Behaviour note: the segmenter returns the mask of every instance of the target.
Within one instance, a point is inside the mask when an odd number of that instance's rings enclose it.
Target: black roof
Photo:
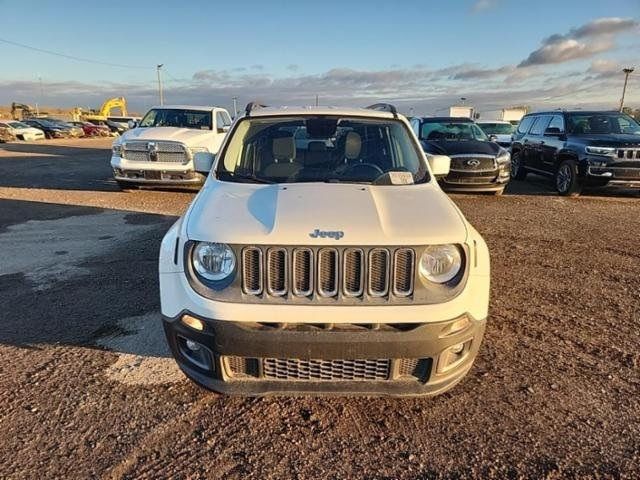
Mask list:
[[[586,114],[590,115],[595,114],[619,114],[620,112],[616,110],[568,110],[558,109],[558,110],[530,112],[525,116],[536,115],[573,114]]]
[[[473,119],[466,117],[421,117],[421,121],[429,123],[438,123],[442,122],[457,123],[474,123]]]

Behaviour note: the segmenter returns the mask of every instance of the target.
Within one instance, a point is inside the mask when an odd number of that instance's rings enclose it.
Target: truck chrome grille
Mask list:
[[[127,160],[139,162],[176,163],[187,163],[189,159],[188,150],[182,143],[167,141],[132,141],[124,143],[122,156]]]
[[[460,154],[458,155],[451,155],[451,171],[468,172],[492,172],[498,169],[495,157],[491,155],[467,154]]]
[[[243,293],[256,296],[265,295],[272,297],[307,297],[311,299],[341,299],[375,297],[384,302],[392,297],[403,298],[413,296],[416,271],[416,255],[414,249],[406,247],[392,248],[370,247],[366,248],[302,247],[286,247],[251,246],[241,248],[240,259],[241,284]]]

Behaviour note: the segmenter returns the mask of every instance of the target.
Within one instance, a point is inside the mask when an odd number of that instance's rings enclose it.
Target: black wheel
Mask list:
[[[577,196],[581,193],[582,187],[582,183],[578,175],[578,170],[577,163],[572,160],[565,160],[560,163],[555,175],[555,185],[558,193],[563,196]]]
[[[513,152],[511,159],[511,178],[518,180],[524,180],[526,177],[528,172],[524,166],[522,165],[521,154],[520,152]]]

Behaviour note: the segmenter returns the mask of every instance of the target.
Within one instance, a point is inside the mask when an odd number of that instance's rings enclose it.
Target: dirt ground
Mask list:
[[[603,191],[570,200],[556,196],[542,177],[511,184],[503,197],[454,194],[453,199],[487,240],[492,256],[492,287],[490,317],[480,356],[467,378],[447,394],[427,399],[277,397],[269,398],[222,397],[202,390],[183,378],[166,350],[159,319],[157,253],[162,235],[193,198],[193,192],[157,191],[120,192],[110,178],[108,139],[14,143],[0,146],[0,473],[0,478],[167,478],[298,479],[627,478],[640,478],[640,248],[640,196],[634,191],[607,197]]]

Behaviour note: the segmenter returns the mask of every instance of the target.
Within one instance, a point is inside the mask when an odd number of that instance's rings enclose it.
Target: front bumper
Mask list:
[[[594,180],[605,181],[609,184],[614,185],[623,185],[636,186],[640,185],[640,162],[636,162],[635,166],[626,164],[620,165],[613,164],[604,166],[600,166],[588,165],[586,169],[586,175],[587,179]]]
[[[447,321],[432,323],[367,325],[252,323],[199,318],[205,326],[203,331],[195,330],[181,322],[181,314],[173,318],[163,317],[164,329],[174,357],[187,376],[204,387],[221,393],[251,395],[285,394],[316,394],[414,396],[433,395],[444,392],[461,380],[471,367],[479,349],[485,329],[485,319],[477,320],[467,314]],[[187,340],[198,343],[199,349],[195,355],[186,345]],[[447,349],[463,344],[462,353],[454,354]],[[450,332],[454,324],[461,329]]]
[[[115,179],[120,182],[124,182],[134,184],[157,185],[187,186],[192,185],[203,185],[206,176],[194,171],[192,163],[176,163],[134,162],[113,155],[111,159],[111,164]]]

